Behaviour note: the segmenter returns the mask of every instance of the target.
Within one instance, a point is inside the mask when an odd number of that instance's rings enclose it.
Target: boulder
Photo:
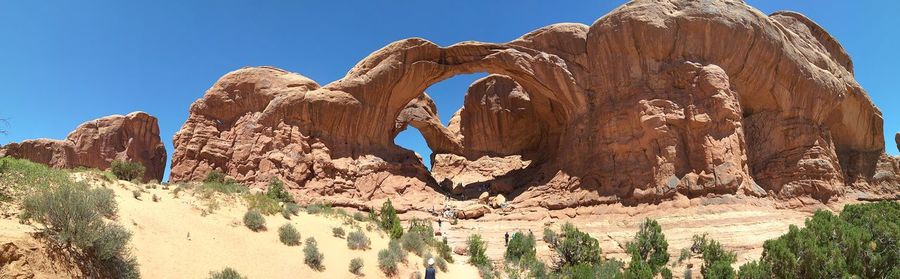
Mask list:
[[[481,217],[490,212],[491,212],[491,208],[484,204],[477,203],[479,204],[472,204],[465,207],[456,211],[456,217],[459,219],[476,219]]]
[[[458,255],[464,256],[468,254],[468,248],[467,246],[463,244],[458,244],[460,245],[456,245],[453,249],[453,252]]]
[[[493,208],[499,208],[503,206],[506,202],[506,198],[501,194],[498,194],[498,195],[492,198],[491,199],[489,205]]]
[[[167,155],[165,147],[160,140],[158,122],[156,118],[144,112],[134,112],[127,115],[113,115],[86,122],[80,125],[63,140],[40,139],[26,140],[20,143],[11,143],[0,148],[0,157],[7,156],[26,159],[53,167],[60,168],[69,168],[84,167],[104,170],[109,168],[112,161],[117,160],[141,163],[146,168],[143,181],[151,180],[162,181]]]

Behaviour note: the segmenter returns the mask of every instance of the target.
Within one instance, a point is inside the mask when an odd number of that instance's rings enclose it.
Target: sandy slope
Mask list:
[[[376,230],[367,233],[372,240],[372,249],[365,251],[348,250],[345,239],[332,236],[332,228],[343,224],[340,220],[303,213],[288,220],[279,215],[266,217],[268,231],[254,232],[243,226],[242,217],[246,208],[238,202],[222,202],[222,208],[206,216],[202,216],[200,208],[204,208],[203,203],[183,193],[178,198],[174,198],[173,191],[160,189],[145,189],[140,200],[134,199],[129,189],[136,187],[126,182],[119,182],[115,188],[120,209],[118,221],[134,232],[132,243],[144,278],[205,278],[209,272],[229,266],[250,278],[353,278],[357,277],[348,271],[349,262],[356,257],[362,258],[365,264],[363,270],[366,278],[384,278],[384,274],[377,268],[377,251],[387,247],[388,239]],[[277,227],[289,222],[295,225],[304,239],[314,236],[324,257],[324,271],[315,271],[303,263],[302,245],[291,247],[282,244],[278,238]],[[474,267],[462,264],[466,259],[458,257],[455,264],[451,265],[445,278],[474,278],[478,276]],[[397,277],[406,278],[422,265],[422,259],[411,254],[407,266],[402,268]],[[163,198],[160,202],[153,202],[150,197],[153,193]],[[350,226],[342,225],[347,232],[351,231]]]

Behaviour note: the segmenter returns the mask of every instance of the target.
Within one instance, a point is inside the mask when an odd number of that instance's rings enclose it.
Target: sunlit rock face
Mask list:
[[[112,161],[117,160],[140,163],[145,166],[144,181],[151,180],[161,181],[165,170],[167,155],[165,148],[161,141],[157,118],[143,112],[134,112],[127,115],[112,115],[89,121],[80,125],[63,140],[41,139],[26,140],[20,143],[11,143],[0,148],[0,157],[7,156],[26,159],[53,167],[60,168],[69,168],[84,167],[104,170],[109,168]]]
[[[345,206],[369,207],[390,197],[401,210],[426,209],[443,197],[445,179],[454,184],[479,183],[490,191],[507,194],[513,204],[553,209],[616,202],[629,204],[654,202],[680,195],[734,194],[788,198],[803,196],[824,200],[852,192],[897,193],[896,170],[887,171],[896,161],[885,156],[881,114],[854,78],[851,60],[841,46],[819,26],[800,14],[782,11],[768,16],[740,1],[633,0],[590,24],[557,24],[538,29],[508,43],[463,42],[443,48],[419,37],[394,42],[364,58],[343,78],[323,86],[300,75],[269,67],[240,69],[221,78],[191,108],[189,119],[174,138],[173,181],[198,180],[216,168],[240,181],[263,187],[272,178],[284,179],[296,197],[307,200],[322,200]],[[488,72],[492,75],[470,86],[464,106],[447,127],[441,126],[433,102],[423,93],[427,86],[461,73]],[[395,145],[392,139],[409,124],[421,130],[434,153],[435,177],[427,171],[416,154]]]

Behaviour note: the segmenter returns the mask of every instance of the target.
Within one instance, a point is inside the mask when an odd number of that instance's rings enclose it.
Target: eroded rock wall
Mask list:
[[[0,148],[0,156],[9,156],[26,159],[58,168],[68,168],[83,167],[103,169],[107,169],[113,160],[120,160],[140,163],[146,167],[144,180],[152,180],[161,181],[165,170],[167,155],[165,147],[160,140],[158,122],[156,118],[144,112],[134,112],[127,115],[113,115],[86,122],[80,125],[63,140],[40,139],[26,140],[20,143],[11,143]]]
[[[304,77],[268,67],[239,70],[223,77],[191,109],[191,117],[175,138],[172,178],[176,181],[201,179],[210,170],[219,168],[238,180],[260,184],[275,176],[285,179],[299,196],[358,206],[388,197],[403,200],[406,209],[428,206],[415,204],[435,198],[440,188],[414,154],[393,144],[393,137],[407,124],[417,126],[436,153],[465,157],[513,155],[535,158],[526,172],[496,181],[508,186],[491,188],[507,194],[515,205],[561,208],[612,202],[633,203],[653,202],[679,195],[696,196],[712,194],[767,195],[782,198],[809,196],[822,200],[855,191],[895,193],[898,187],[874,176],[892,164],[885,157],[881,114],[854,78],[851,60],[841,46],[817,24],[799,14],[784,11],[767,16],[742,1],[634,0],[591,24],[556,24],[534,31],[506,44],[465,42],[442,48],[419,37],[397,41],[364,58],[341,79],[321,87]],[[483,97],[465,105],[456,124],[443,128],[423,91],[432,84],[460,73],[487,72],[509,78],[494,80],[494,89],[502,81],[510,90],[490,91],[484,82],[482,92],[510,93],[503,102]],[[533,109],[514,112],[494,109],[498,106]],[[477,116],[465,124],[464,112]],[[455,167],[461,173],[468,172],[465,167]]]

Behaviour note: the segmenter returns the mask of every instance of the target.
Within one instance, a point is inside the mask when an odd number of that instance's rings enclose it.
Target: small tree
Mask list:
[[[389,234],[391,238],[395,239],[399,239],[403,234],[403,229],[399,218],[396,211],[391,202],[389,198],[383,205],[380,214],[380,224],[381,228],[385,230]]]
[[[378,256],[378,266],[386,275],[391,276],[395,275],[397,272],[397,263],[398,261],[396,256],[388,249],[384,249],[379,251]]]
[[[714,240],[710,239],[709,240],[705,234],[701,236],[694,235],[693,240],[692,251],[702,253],[704,262],[701,268],[701,273],[704,278],[734,278],[734,271],[731,266],[736,260],[736,253],[728,251],[723,248],[720,243]]]
[[[659,273],[660,269],[665,266],[669,259],[669,255],[667,251],[668,244],[659,224],[654,220],[646,219],[641,225],[639,230],[632,241],[626,244],[626,250],[631,256],[631,263],[628,268],[642,266],[635,262],[644,262],[651,272],[651,276]]]
[[[486,251],[486,245],[479,234],[473,234],[468,237],[467,241],[468,245],[469,259],[469,263],[475,266],[481,266],[490,264],[490,263],[485,253]]]
[[[599,242],[588,234],[580,231],[575,226],[570,223],[565,223],[562,228],[563,232],[561,239],[556,247],[556,251],[559,257],[559,266],[574,266],[580,264],[585,264],[592,265],[600,263],[600,256],[602,252],[599,246]]]
[[[522,260],[534,260],[536,255],[535,240],[533,234],[525,234],[517,231],[510,239],[506,249],[505,256],[504,254],[506,260],[514,263],[518,263]]]
[[[234,269],[230,268],[231,267],[226,267],[226,268],[220,271],[214,272],[210,272],[209,279],[247,279],[247,277],[240,274]]]

